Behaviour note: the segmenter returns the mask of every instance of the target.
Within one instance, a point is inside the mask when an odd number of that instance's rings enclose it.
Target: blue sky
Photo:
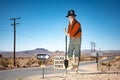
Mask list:
[[[93,41],[96,43],[96,49],[102,48],[100,49],[105,50],[120,50],[120,46],[119,48],[120,42],[120,35],[119,37],[120,31],[120,1],[118,0],[0,0],[0,51],[13,51],[13,26],[9,25],[13,23],[14,22],[9,19],[15,17],[20,17],[22,18],[16,21],[20,23],[17,27],[17,38],[16,47],[17,51],[32,50],[32,49],[41,48],[45,48],[51,51],[60,50],[65,50],[65,38],[64,40],[65,35],[63,31],[65,27],[69,26],[68,25],[68,20],[65,16],[67,15],[68,10],[72,9],[75,10],[76,16],[77,14],[76,19],[81,23],[82,31],[82,50],[86,49],[90,49],[90,42]]]

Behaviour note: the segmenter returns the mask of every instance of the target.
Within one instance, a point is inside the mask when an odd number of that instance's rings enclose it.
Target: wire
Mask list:
[[[48,43],[47,43],[42,40],[35,39],[35,38],[27,34],[20,32],[16,31],[16,35],[17,34],[24,36],[24,37],[38,42],[42,42],[44,44],[48,46]],[[15,32],[13,30],[1,29],[0,31],[1,31],[5,32],[3,31],[8,32],[8,31],[11,32]]]
[[[48,46],[48,43],[47,43],[42,40],[35,39],[34,37],[27,34],[21,32],[17,32],[17,34],[19,34],[25,37],[38,42],[41,42]]]

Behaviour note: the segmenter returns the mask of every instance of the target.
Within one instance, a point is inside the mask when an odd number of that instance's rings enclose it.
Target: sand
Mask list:
[[[99,74],[102,72],[98,71],[97,72],[96,65],[97,64],[90,64],[92,65],[81,66],[79,67],[79,71],[77,75],[75,71],[68,71],[67,75],[64,71],[64,73],[55,73],[47,75],[44,76],[44,79],[42,75],[39,75],[31,76],[25,79],[26,80],[120,80],[120,72],[118,73],[113,73],[109,74],[105,73],[103,74]]]
[[[40,77],[40,75],[32,76],[24,80],[109,80],[107,79],[112,80],[120,80],[120,74],[87,74],[77,73],[79,74],[71,73],[66,74],[64,73],[59,73],[57,74],[45,75],[44,79],[41,75]]]

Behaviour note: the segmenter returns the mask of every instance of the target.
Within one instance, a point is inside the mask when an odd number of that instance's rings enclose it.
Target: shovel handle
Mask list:
[[[67,60],[67,34],[65,37],[65,57]]]

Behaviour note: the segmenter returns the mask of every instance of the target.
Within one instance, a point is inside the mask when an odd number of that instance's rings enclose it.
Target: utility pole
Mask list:
[[[94,49],[93,51],[95,52],[96,43],[93,43]]]
[[[91,53],[95,52],[95,48],[96,44],[95,42],[91,41]]]
[[[94,42],[92,40],[91,42],[91,53],[93,53],[93,46]]]
[[[16,20],[19,19],[20,19],[20,17],[18,18],[13,18],[9,19],[14,21],[13,24],[10,25],[13,25],[14,29],[14,55],[13,53],[14,59],[14,67],[16,67],[16,59],[15,61],[16,57],[16,25],[20,23],[16,23]]]

